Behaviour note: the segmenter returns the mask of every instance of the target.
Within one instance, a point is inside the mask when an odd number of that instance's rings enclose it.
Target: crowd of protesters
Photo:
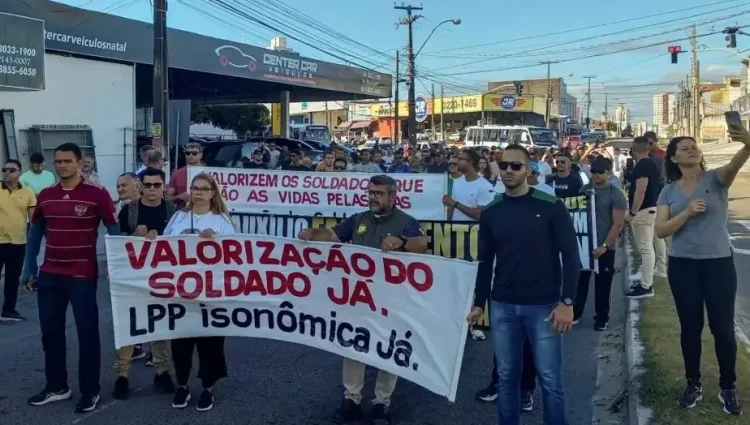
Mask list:
[[[698,146],[689,136],[672,139],[665,153],[656,144],[655,133],[634,139],[629,156],[598,143],[570,148],[525,148],[519,145],[488,148],[437,148],[359,151],[355,158],[335,144],[316,165],[300,152],[261,147],[230,165],[234,167],[318,172],[407,173],[448,174],[449,187],[442,200],[450,220],[479,222],[479,267],[475,305],[468,318],[473,323],[488,305],[495,357],[490,384],[476,393],[478,401],[497,401],[501,424],[518,425],[520,411],[531,411],[537,378],[543,390],[545,424],[568,425],[562,376],[562,334],[572,330],[582,318],[590,285],[594,281],[595,331],[607,330],[617,240],[625,225],[631,226],[641,267],[626,295],[634,300],[654,297],[653,277],[668,276],[680,320],[687,385],[678,402],[685,408],[694,407],[702,398],[700,355],[704,303],[708,312],[721,375],[719,398],[726,413],[742,413],[735,386],[736,344],[733,331],[734,307],[737,281],[726,226],[728,188],[750,155],[750,134],[742,127],[731,127],[730,137],[746,146],[726,166],[707,172]],[[59,182],[45,168],[42,154],[30,155],[31,169],[23,173],[20,161],[10,160],[4,164],[0,201],[0,252],[6,275],[1,320],[15,323],[25,319],[16,309],[19,285],[37,294],[45,367],[46,387],[27,401],[35,407],[71,398],[66,366],[65,315],[71,303],[78,333],[80,367],[78,412],[94,411],[100,400],[100,341],[96,293],[98,273],[96,242],[101,222],[110,235],[129,235],[153,239],[163,235],[196,234],[204,237],[235,232],[215,179],[203,173],[188,181],[187,166],[202,165],[202,145],[191,143],[184,147],[186,167],[177,169],[167,182],[162,154],[153,148],[141,151],[142,167],[135,173],[122,173],[117,182],[117,203],[100,184],[93,156],[83,155],[77,144],[65,143],[54,151],[54,165]],[[195,407],[203,412],[214,406],[214,384],[228,375],[222,336],[152,342],[147,364],[155,367],[154,386],[162,392],[173,394],[172,408],[185,408],[191,400],[189,378],[196,350],[202,389]],[[598,272],[582,271],[575,233],[561,198],[575,197],[595,193],[596,241],[592,256],[598,263]],[[118,349],[113,397],[124,400],[130,395],[129,370],[134,360],[147,357],[143,346]],[[392,178],[377,174],[370,182],[386,191],[368,190],[372,213],[382,215],[396,189]],[[389,238],[390,248],[423,241],[416,221],[409,222],[410,233]],[[47,240],[42,268],[36,266],[43,238]],[[347,395],[349,408],[357,410],[361,396]],[[390,424],[387,402],[377,415]],[[668,259],[664,244],[664,237],[673,237]],[[338,227],[334,231],[340,240],[345,229]],[[170,374],[170,362],[175,370],[176,386]],[[471,331],[475,339],[484,339],[483,333]]]

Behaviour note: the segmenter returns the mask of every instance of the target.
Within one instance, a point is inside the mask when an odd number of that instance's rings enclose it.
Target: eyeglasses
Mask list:
[[[501,170],[506,170],[510,167],[511,170],[516,171],[520,171],[525,165],[527,165],[522,162],[513,161],[513,162],[504,161],[500,161],[498,165]]]
[[[197,151],[186,151],[185,154],[187,156],[197,156],[201,153]]]
[[[17,168],[3,168],[2,171],[4,173],[13,173],[19,171],[19,169]]]
[[[366,193],[371,197],[380,198],[386,195],[387,192],[384,191],[370,190]]]
[[[555,163],[558,164],[567,164],[567,160],[556,160]]]
[[[142,186],[147,189],[158,189],[162,188],[163,184],[164,183],[142,183]]]
[[[212,190],[212,188],[207,186],[203,186],[199,187],[195,186],[191,186],[191,191],[200,192],[208,192]]]

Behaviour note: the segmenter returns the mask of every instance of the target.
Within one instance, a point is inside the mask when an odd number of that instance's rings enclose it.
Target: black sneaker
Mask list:
[[[532,393],[528,391],[522,391],[521,394],[521,410],[525,412],[529,412],[533,411],[533,400]]]
[[[99,395],[95,395],[93,396],[82,396],[78,403],[76,404],[75,409],[75,413],[86,413],[95,410],[97,406],[100,399]]]
[[[497,384],[493,382],[489,382],[491,383],[486,387],[477,391],[475,396],[477,401],[491,402],[495,401],[498,397]]]
[[[67,385],[64,389],[57,391],[51,391],[46,388],[38,394],[27,399],[28,403],[33,406],[42,406],[54,402],[70,399],[72,395],[71,391]]]
[[[742,408],[738,400],[736,390],[721,390],[718,395],[718,397],[723,406],[723,409],[727,414],[740,415],[742,414]]]
[[[21,322],[27,320],[16,311],[12,311],[10,312],[3,312],[0,316],[0,321],[9,322]]]
[[[391,420],[389,412],[389,407],[384,404],[374,404],[370,413],[370,425],[391,425]]]
[[[684,408],[694,408],[703,398],[702,384],[690,381],[689,381],[684,391],[677,401],[679,405]]]
[[[173,398],[172,405],[173,408],[180,409],[187,407],[188,403],[191,399],[191,395],[188,388],[184,387],[178,387]]]
[[[113,398],[119,400],[125,400],[129,398],[129,394],[130,390],[129,385],[129,381],[127,377],[123,377],[121,376],[116,379],[114,386],[113,394]]]
[[[594,330],[599,331],[604,331],[606,330],[608,326],[608,322],[604,321],[600,321],[596,320],[594,326]]]
[[[654,296],[654,292],[652,288],[647,289],[639,285],[634,287],[630,291],[625,294],[627,298],[634,299],[643,299],[650,298]]]
[[[135,345],[133,350],[132,359],[133,361],[142,359],[146,357],[146,353],[143,349],[142,344],[137,344],[139,345]]]
[[[174,394],[176,389],[169,373],[165,371],[161,374],[155,375],[153,384],[156,389],[166,394]]]
[[[334,423],[339,424],[343,424],[359,420],[362,416],[362,410],[360,405],[349,399],[345,399],[342,403],[341,407],[338,409],[336,411],[333,418]]]
[[[152,367],[154,366],[152,353],[150,352],[149,352],[143,357],[145,357],[144,364],[147,367]]]
[[[214,397],[211,391],[207,389],[203,389],[199,398],[196,408],[197,410],[202,412],[211,410],[214,406]]]

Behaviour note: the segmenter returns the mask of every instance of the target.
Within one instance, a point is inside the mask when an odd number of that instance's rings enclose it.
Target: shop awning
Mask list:
[[[354,121],[350,128],[351,130],[358,129],[368,128],[374,121],[375,120],[363,120],[359,121]]]

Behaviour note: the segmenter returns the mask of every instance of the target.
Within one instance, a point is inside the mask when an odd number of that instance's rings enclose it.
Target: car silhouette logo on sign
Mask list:
[[[230,45],[224,45],[215,49],[215,53],[216,53],[222,66],[231,66],[237,68],[246,68],[253,72],[257,69],[257,60],[253,57],[245,53],[237,47]]]
[[[514,109],[516,105],[516,101],[515,97],[511,96],[505,96],[502,98],[501,105],[502,107],[509,110]]]

